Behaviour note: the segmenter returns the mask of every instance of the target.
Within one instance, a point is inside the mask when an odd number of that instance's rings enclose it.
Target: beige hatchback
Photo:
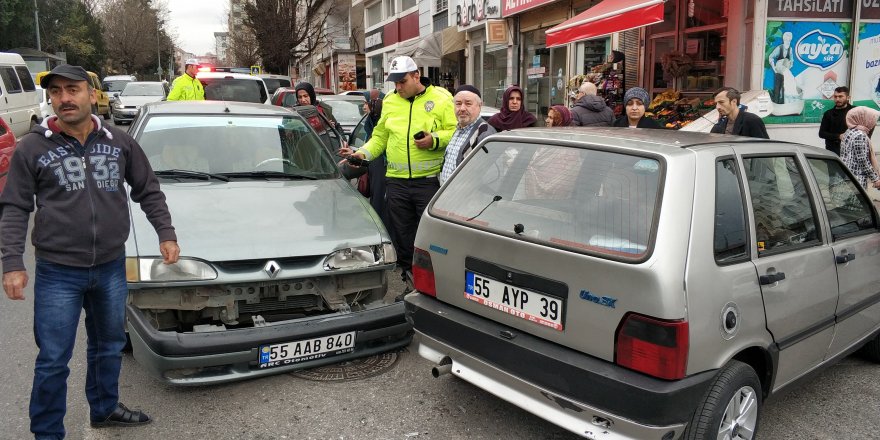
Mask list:
[[[584,437],[598,439],[754,438],[764,399],[862,347],[867,357],[880,362],[880,234],[877,209],[838,158],[827,151],[796,144],[720,135],[629,129],[526,129],[491,136],[464,163],[431,202],[420,222],[413,265],[417,293],[406,296],[407,317],[416,327],[419,355],[436,363],[434,375],[452,373],[520,407]]]

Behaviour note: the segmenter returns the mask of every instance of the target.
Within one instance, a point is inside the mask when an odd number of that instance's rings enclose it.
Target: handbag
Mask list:
[[[357,178],[357,189],[362,196],[369,198],[371,195],[370,190],[369,173],[365,173]]]

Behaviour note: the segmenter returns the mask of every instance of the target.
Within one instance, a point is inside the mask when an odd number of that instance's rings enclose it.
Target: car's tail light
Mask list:
[[[202,66],[197,69],[198,72],[212,72],[213,70],[213,68],[208,66]]]
[[[616,353],[616,364],[659,378],[671,380],[684,378],[686,370],[689,339],[689,328],[687,320],[667,321],[631,313],[625,316],[617,332]]]
[[[415,248],[413,257],[412,270],[414,281],[414,287],[421,293],[436,297],[435,279],[433,266],[430,254],[426,251],[419,248]]]

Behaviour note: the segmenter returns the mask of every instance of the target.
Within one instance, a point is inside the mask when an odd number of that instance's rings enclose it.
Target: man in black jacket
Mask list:
[[[103,127],[100,119],[90,114],[97,97],[84,68],[64,64],[55,68],[41,80],[41,86],[48,92],[55,114],[21,138],[13,155],[5,189],[0,197],[0,234],[4,290],[10,300],[23,300],[28,278],[23,257],[30,214],[38,204],[31,240],[35,248],[36,266],[34,288],[34,336],[38,349],[29,409],[32,431],[36,439],[62,439],[66,435],[63,422],[66,411],[67,379],[81,311],[86,313],[85,326],[88,336],[85,394],[89,403],[91,427],[140,425],[151,421],[142,411],[130,410],[118,400],[118,384],[122,358],[121,351],[126,344],[125,323],[125,305],[127,297],[125,245],[130,229],[127,183],[132,201],[138,202],[157,232],[163,263],[177,263],[179,250],[164,194],[143,150],[127,133],[114,127]]]
[[[740,102],[741,96],[739,91],[733,88],[727,87],[720,90],[715,97],[716,108],[720,116],[718,121],[711,130],[712,133],[721,133],[760,138],[769,139],[764,123],[760,117],[752,113],[747,112],[745,106],[740,107]]]
[[[842,86],[834,90],[833,98],[835,106],[824,113],[819,130],[819,136],[825,140],[826,149],[840,155],[841,136],[848,128],[845,120],[847,112],[854,107],[849,102],[849,91],[848,87]]]

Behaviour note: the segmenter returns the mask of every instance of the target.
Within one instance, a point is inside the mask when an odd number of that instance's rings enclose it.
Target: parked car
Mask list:
[[[0,118],[4,119],[16,136],[22,136],[28,132],[33,125],[37,124],[40,118],[39,113],[39,96],[29,70],[21,55],[14,53],[0,53]]]
[[[197,72],[196,78],[200,80],[204,86],[205,96],[205,100],[229,101],[259,103],[270,104],[268,91],[264,82],[261,78],[247,74],[220,72]]]
[[[333,115],[342,127],[345,133],[351,133],[358,124],[365,114],[363,107],[365,100],[363,96],[351,95],[330,95],[326,96],[322,96],[320,100],[331,107]]]
[[[55,114],[51,104],[51,100],[48,95],[48,92],[38,85],[35,85],[35,90],[37,91],[39,98],[39,115],[41,120],[49,117]]]
[[[138,80],[134,75],[113,75],[105,77],[102,81],[102,90],[107,93],[111,108],[116,99],[116,94],[121,93],[127,84]]]
[[[298,105],[290,108],[304,118],[316,133],[316,134],[334,158],[336,154],[342,146],[345,140],[344,134],[340,132],[334,126],[331,121],[314,106],[308,105]]]
[[[419,354],[435,363],[434,376],[449,372],[547,420],[587,438],[754,438],[764,400],[862,347],[868,358],[880,362],[880,233],[877,209],[837,156],[822,149],[797,144],[731,136],[651,130],[574,128],[517,130],[488,137],[440,189],[421,218],[412,270],[418,292],[406,296],[407,316],[415,325]]]
[[[129,292],[127,316],[134,358],[152,374],[171,384],[192,385],[232,381],[340,362],[408,345],[412,329],[403,317],[403,303],[387,292],[387,279],[397,260],[390,239],[377,215],[340,175],[333,158],[301,115],[277,106],[230,102],[163,102],[146,104],[129,130],[145,151],[165,193],[183,253],[178,264],[162,265],[158,240],[144,213],[132,206],[132,232],[127,244]]]
[[[12,157],[16,144],[16,138],[10,127],[3,118],[0,118],[0,192],[2,192],[4,188]]]
[[[162,82],[156,81],[136,82],[128,82],[121,93],[115,93],[117,99],[113,104],[113,120],[115,124],[131,123],[134,119],[142,106],[147,103],[161,101],[166,99],[168,94]]]
[[[351,95],[364,97],[364,93],[368,91],[366,90],[349,90],[347,91],[343,91],[338,94],[341,95]]]
[[[289,76],[270,74],[258,74],[257,77],[262,78],[266,85],[269,95],[271,95],[280,87],[291,87],[291,80]]]

